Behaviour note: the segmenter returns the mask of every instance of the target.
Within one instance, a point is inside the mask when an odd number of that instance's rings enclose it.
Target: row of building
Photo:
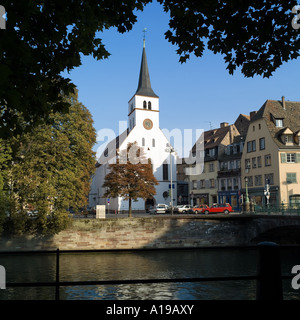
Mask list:
[[[188,202],[194,205],[203,203],[210,205],[214,203],[230,203],[235,210],[241,210],[247,192],[250,201],[258,206],[287,204],[289,205],[300,204],[300,102],[289,102],[283,96],[281,101],[267,100],[259,110],[252,112],[248,115],[240,114],[233,124],[221,123],[220,128],[204,131],[204,171],[198,175],[186,175],[188,165],[184,164],[178,166],[178,203]]]
[[[128,103],[128,129],[108,143],[96,164],[96,171],[93,177],[89,197],[89,206],[106,205],[108,210],[117,211],[128,211],[128,201],[120,197],[113,199],[104,198],[105,190],[103,186],[106,175],[109,171],[109,164],[115,160],[118,152],[127,148],[128,143],[136,143],[143,148],[147,157],[151,159],[153,173],[160,185],[156,186],[156,195],[148,200],[141,199],[133,203],[133,211],[145,211],[150,207],[161,203],[170,204],[196,204],[230,203],[235,210],[241,210],[241,206],[247,195],[252,203],[261,206],[265,206],[267,202],[278,205],[282,203],[293,204],[300,204],[300,102],[285,101],[284,97],[281,101],[267,100],[259,110],[252,112],[248,115],[240,114],[232,125],[223,121],[218,128],[205,131],[200,138],[202,143],[200,163],[189,164],[187,160],[178,158],[170,144],[170,140],[159,127],[159,98],[154,92],[151,86],[145,46],[144,42],[140,72],[137,90]],[[198,140],[190,152],[193,156],[197,151]]]

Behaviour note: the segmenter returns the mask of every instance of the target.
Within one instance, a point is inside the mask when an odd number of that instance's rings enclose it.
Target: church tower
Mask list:
[[[128,127],[130,132],[135,126],[142,127],[147,130],[151,130],[153,128],[159,128],[159,98],[154,92],[151,85],[148,66],[147,61],[145,45],[145,39],[144,39],[142,56],[139,79],[138,87],[133,97],[129,100],[128,105]]]
[[[171,204],[171,194],[174,206],[176,203],[177,188],[175,154],[170,152],[170,142],[159,126],[159,98],[154,92],[151,86],[145,46],[145,40],[144,40],[138,85],[137,89],[135,93],[128,103],[128,128],[116,138],[109,142],[106,149],[102,154],[99,159],[95,176],[93,178],[90,195],[90,206],[94,206],[98,204],[105,204],[108,211],[124,211],[128,210],[128,201],[121,197],[109,199],[109,203],[103,196],[106,190],[103,187],[106,175],[109,171],[109,163],[116,155],[116,150],[122,151],[127,149],[128,143],[136,143],[143,148],[146,157],[151,160],[153,174],[159,183],[156,187],[156,194],[153,198],[145,200],[141,198],[137,201],[132,203],[132,211],[145,212],[151,207],[157,204]],[[171,187],[173,192],[170,192]]]

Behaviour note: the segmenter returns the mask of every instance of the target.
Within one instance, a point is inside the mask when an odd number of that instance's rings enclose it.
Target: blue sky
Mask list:
[[[67,75],[79,89],[79,99],[90,111],[93,117],[96,131],[105,128],[113,129],[118,135],[119,121],[127,121],[128,100],[132,97],[137,89],[143,42],[143,29],[147,27],[146,40],[146,50],[151,82],[154,91],[160,98],[160,127],[170,130],[177,128],[182,129],[203,129],[218,128],[221,122],[233,123],[240,113],[247,114],[260,108],[267,99],[280,100],[282,96],[291,101],[300,101],[299,90],[299,80],[300,60],[289,61],[276,71],[272,77],[268,79],[257,76],[253,78],[245,78],[238,69],[233,76],[228,73],[222,56],[206,50],[202,58],[192,57],[182,65],[176,52],[177,47],[165,40],[164,34],[168,29],[169,16],[158,3],[154,2],[146,6],[143,12],[137,12],[138,21],[130,32],[121,35],[113,28],[99,35],[111,55],[108,59],[98,61],[90,57],[82,57],[82,65]]]

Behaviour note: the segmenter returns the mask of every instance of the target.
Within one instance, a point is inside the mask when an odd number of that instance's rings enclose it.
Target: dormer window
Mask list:
[[[283,119],[277,118],[276,117],[275,122],[276,127],[280,128],[283,127]]]
[[[296,131],[295,138],[296,145],[297,143],[300,147],[300,129],[297,133]]]
[[[291,135],[285,135],[284,139],[285,137],[285,141],[286,145],[288,143],[293,143],[293,136]]]
[[[289,128],[285,128],[281,134],[281,141],[286,145],[293,145],[294,141],[293,133]]]
[[[277,128],[281,128],[284,126],[283,119],[285,118],[281,117],[277,117],[271,113],[270,114],[270,118],[273,123],[274,123]]]

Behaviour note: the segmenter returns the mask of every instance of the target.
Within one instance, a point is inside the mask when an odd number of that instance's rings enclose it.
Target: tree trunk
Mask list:
[[[132,217],[132,200],[133,199],[129,198],[129,208],[128,217]]]

